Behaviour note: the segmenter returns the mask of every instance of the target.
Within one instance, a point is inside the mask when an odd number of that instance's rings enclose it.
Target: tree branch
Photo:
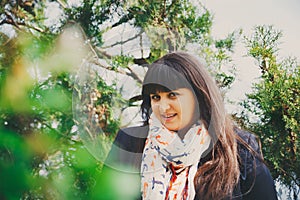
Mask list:
[[[117,45],[122,45],[137,38],[142,35],[143,31],[141,29],[138,34],[137,34],[132,37],[128,38],[128,39],[123,41],[119,41],[111,45],[103,47],[101,48],[104,49],[111,48]]]
[[[139,83],[142,83],[142,81],[136,73],[128,66],[127,65],[127,69],[131,72],[122,71],[118,69],[117,70],[112,68],[112,67],[102,65],[104,64],[99,63],[97,59],[101,58],[104,59],[111,59],[114,57],[103,50],[104,49],[95,46],[88,42],[89,49],[91,50],[95,57],[95,58],[92,62],[97,65],[105,69],[117,72],[118,73],[130,76],[131,77]],[[89,41],[85,34],[84,35],[84,30],[79,26],[83,35],[85,41]],[[144,32],[140,31],[140,33],[133,37],[137,37],[139,36]],[[131,38],[129,38],[128,40],[122,42],[130,41]]]
[[[93,61],[94,64],[103,68],[107,70],[114,71],[121,74],[126,75],[131,77],[139,83],[142,84],[142,81],[136,73],[129,67],[125,68],[127,69],[131,72],[127,72],[122,70],[116,69],[111,68],[113,67],[107,66],[106,66],[102,64],[96,60]]]
[[[46,32],[43,29],[29,25],[24,22],[16,22],[13,18],[9,13],[5,12],[5,16],[6,14],[7,19],[2,20],[0,24],[0,25],[4,24],[8,24],[12,25],[18,29],[20,30],[21,29],[20,26],[24,26],[39,32],[42,33]]]
[[[132,77],[134,79],[139,83],[142,84],[142,82],[143,82],[135,72],[134,72],[128,65],[127,70],[128,68],[131,73],[130,74],[128,73],[126,74]]]
[[[67,7],[67,5],[63,2],[61,0],[57,0],[57,1],[65,10]]]

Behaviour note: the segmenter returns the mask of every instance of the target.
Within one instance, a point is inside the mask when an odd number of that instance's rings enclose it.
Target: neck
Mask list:
[[[178,136],[182,139],[180,140],[183,140],[186,134],[192,126],[188,126],[184,128],[177,131],[176,131]]]
[[[196,120],[195,122],[190,125],[189,125],[184,128],[180,129],[181,130],[176,131],[178,135],[181,139],[182,140],[183,140],[186,134],[193,125],[197,125],[201,124],[199,120],[198,123]]]

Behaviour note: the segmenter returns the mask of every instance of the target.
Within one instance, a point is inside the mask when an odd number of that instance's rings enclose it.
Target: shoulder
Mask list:
[[[149,127],[149,126],[145,125],[147,126],[135,126],[123,128],[122,127],[119,131],[119,133],[125,134],[132,137],[141,138],[146,138],[148,133]]]
[[[241,178],[243,180],[245,180],[250,177],[246,177],[253,172],[253,171],[257,166],[255,165],[259,165],[263,164],[263,160],[258,139],[254,134],[242,129],[235,127],[235,132],[237,135],[238,152],[240,164]]]
[[[133,126],[135,127],[131,127],[123,128],[119,130],[115,139],[114,144],[125,150],[135,152],[141,152],[141,146],[142,148],[147,137],[148,131],[148,126]]]
[[[261,149],[259,140],[257,136],[245,130],[240,129],[235,127],[235,132],[241,139],[238,143],[238,149],[240,165],[240,188],[243,195],[243,199],[273,199],[277,199],[277,197],[274,182],[269,170],[264,161],[261,153]]]
[[[119,130],[115,139],[112,145],[109,153],[105,161],[105,165],[118,169],[119,168],[126,168],[131,169],[135,172],[138,172],[140,167],[141,159],[144,146],[148,131],[148,126],[137,126],[135,127],[123,128]]]
[[[128,128],[123,128],[119,130],[113,143],[106,159],[103,164],[102,172],[101,176],[97,180],[97,184],[101,184],[100,188],[105,188],[100,193],[106,192],[108,199],[140,199],[140,175],[139,177],[141,161],[142,154],[140,148],[144,145],[145,137],[147,133],[147,127],[130,127]],[[120,186],[120,180],[123,184],[127,181],[130,185],[131,189],[129,193],[125,191],[116,191],[116,187]],[[108,194],[105,190],[114,191]]]
[[[242,139],[242,141],[238,141],[238,145],[240,149],[241,148],[245,150],[245,145],[243,145],[243,143],[249,145],[249,147],[256,152],[256,153],[261,154],[260,143],[258,137],[254,134],[248,131],[241,129],[237,127],[235,127],[234,130],[237,135]]]

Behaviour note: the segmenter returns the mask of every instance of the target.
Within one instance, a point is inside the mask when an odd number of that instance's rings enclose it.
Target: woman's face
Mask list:
[[[173,131],[177,131],[185,128],[193,124],[195,120],[197,111],[196,106],[196,100],[193,93],[190,89],[184,88],[181,88],[167,92],[158,92],[154,94],[150,94],[151,103],[151,107],[154,114],[167,129]]]

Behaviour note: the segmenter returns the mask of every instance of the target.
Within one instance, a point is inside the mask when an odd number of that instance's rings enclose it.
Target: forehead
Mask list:
[[[166,65],[160,64],[155,64],[151,66],[150,66],[145,76],[143,84],[143,92],[147,94],[159,92],[166,92],[176,90],[180,88],[189,88],[191,89],[192,87],[188,80],[187,80],[185,76],[176,70]]]

